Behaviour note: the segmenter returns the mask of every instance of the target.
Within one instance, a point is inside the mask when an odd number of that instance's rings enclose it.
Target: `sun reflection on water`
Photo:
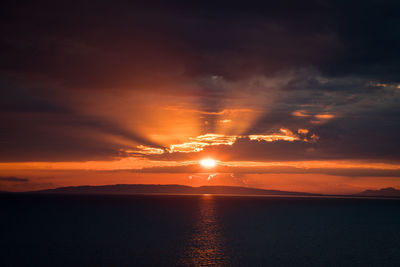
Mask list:
[[[230,260],[229,259],[224,248],[224,242],[218,220],[218,216],[215,204],[215,196],[207,194],[203,194],[199,200],[199,214],[196,225],[194,227],[192,235],[190,235],[185,245],[183,254],[179,265],[186,266],[224,266],[229,265]]]

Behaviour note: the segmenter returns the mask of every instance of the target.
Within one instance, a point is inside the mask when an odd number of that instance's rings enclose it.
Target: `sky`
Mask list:
[[[400,8],[399,1],[249,1],[238,3],[230,1],[148,1],[140,4],[135,1],[5,1],[0,12],[0,190],[25,191],[66,186],[120,184],[148,184],[225,185],[332,194],[346,194],[387,187],[400,188]],[[203,159],[216,160],[216,167],[207,168],[198,163]]]

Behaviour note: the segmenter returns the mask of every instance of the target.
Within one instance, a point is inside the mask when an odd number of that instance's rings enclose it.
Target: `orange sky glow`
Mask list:
[[[73,160],[4,162],[0,163],[0,176],[5,177],[29,177],[29,183],[0,181],[3,190],[23,191],[74,185],[90,185],[124,183],[169,184],[174,183],[198,186],[202,185],[217,184],[256,187],[274,189],[338,194],[352,193],[369,188],[378,188],[384,186],[399,186],[396,177],[400,172],[400,164],[394,163],[352,159],[336,160],[270,160],[249,160],[243,159],[237,160],[228,152],[219,152],[219,148],[232,148],[241,143],[249,143],[254,145],[283,144],[311,145],[318,144],[320,138],[316,132],[305,127],[291,128],[281,127],[258,134],[248,134],[248,129],[268,110],[261,111],[257,106],[261,98],[233,96],[224,100],[226,106],[220,112],[207,112],[187,106],[196,106],[192,96],[184,96],[187,104],[174,106],[168,97],[156,100],[145,95],[130,95],[123,92],[119,95],[110,95],[106,92],[103,96],[99,95],[95,102],[81,95],[79,101],[88,100],[83,104],[78,105],[80,113],[99,116],[124,124],[129,131],[147,142],[134,141],[119,134],[95,133],[92,138],[101,142],[106,140],[120,147],[118,155],[105,160]],[[309,115],[303,111],[294,111],[292,117],[304,117],[309,119],[309,125],[314,124],[316,119],[320,124],[332,119],[335,115],[321,114]],[[198,163],[205,158],[212,158],[218,163],[211,171]],[[310,147],[305,153],[313,153],[314,149]],[[90,135],[82,130],[77,134]]]

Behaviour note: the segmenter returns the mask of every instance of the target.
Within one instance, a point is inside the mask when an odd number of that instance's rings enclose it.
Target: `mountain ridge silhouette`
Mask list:
[[[388,188],[383,188],[376,190],[366,190],[354,195],[360,196],[364,196],[385,197],[400,197],[400,190],[396,189],[392,187],[386,187]]]

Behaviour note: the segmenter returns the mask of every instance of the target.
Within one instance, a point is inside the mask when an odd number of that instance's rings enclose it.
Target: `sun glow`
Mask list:
[[[200,161],[200,165],[201,165],[206,168],[212,168],[216,166],[216,161],[214,159],[208,158],[206,159],[204,159]]]

